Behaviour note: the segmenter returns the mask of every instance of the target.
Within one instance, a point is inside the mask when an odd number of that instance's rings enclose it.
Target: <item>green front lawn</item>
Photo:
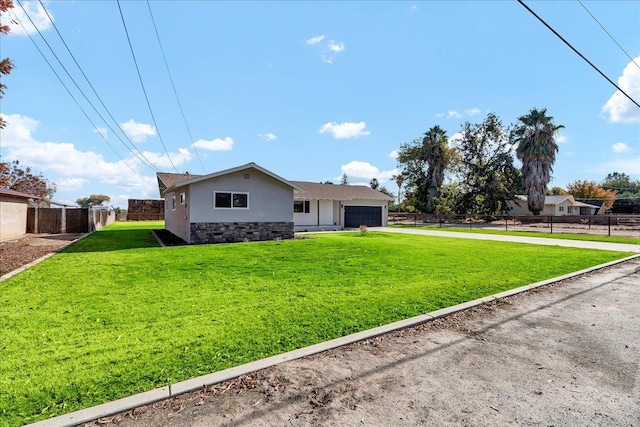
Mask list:
[[[436,231],[445,231],[484,234],[492,234],[531,237],[549,238],[571,240],[595,241],[602,242],[632,244],[640,244],[640,238],[617,236],[606,236],[594,234],[558,233],[550,233],[544,230],[536,231],[523,231],[501,230],[496,228],[492,229],[481,228],[449,227],[439,227],[438,225],[428,226],[396,225],[391,225],[392,228],[401,228],[418,229]]]
[[[315,235],[303,240],[159,248],[143,223],[117,223],[94,234],[44,262],[0,284],[0,425],[18,425],[61,414],[362,330],[627,256],[627,253],[384,233],[344,233]]]

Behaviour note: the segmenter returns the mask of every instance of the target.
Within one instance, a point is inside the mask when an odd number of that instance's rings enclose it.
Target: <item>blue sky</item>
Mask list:
[[[254,162],[290,180],[336,181],[346,172],[351,183],[366,183],[375,176],[392,191],[398,191],[389,178],[397,172],[394,150],[438,124],[453,138],[465,121],[479,122],[492,111],[508,125],[534,107],[546,109],[563,126],[551,186],[562,186],[579,179],[601,181],[610,171],[624,172],[640,180],[640,111],[515,1],[437,2],[267,2],[150,1],[150,6],[191,135],[186,128],[165,66],[146,1],[122,0],[120,4],[155,120],[149,111],[131,54],[116,1],[51,1],[42,3],[102,101],[94,95],[39,3],[20,1],[66,69],[107,123],[98,115],[75,86],[15,1],[14,14],[3,16],[21,21],[96,127],[84,115],[20,26],[13,26],[11,35],[0,37],[1,57],[10,57],[17,68],[2,81],[9,86],[0,108],[9,125],[0,135],[2,161],[20,160],[57,184],[56,201],[70,202],[93,193],[109,194],[114,206],[126,207],[128,198],[158,198],[155,170],[202,174]],[[640,1],[584,1],[587,8],[636,62],[632,61],[597,24],[578,1],[527,3],[544,19],[629,94],[640,102]]]

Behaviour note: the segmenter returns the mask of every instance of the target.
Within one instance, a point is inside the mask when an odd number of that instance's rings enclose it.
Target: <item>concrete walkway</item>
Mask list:
[[[640,253],[640,244],[628,244],[591,241],[574,240],[550,238],[538,237],[529,237],[506,235],[472,233],[406,228],[380,227],[370,227],[369,231],[380,231],[394,233],[420,235],[435,236],[456,238],[510,242],[555,246],[595,249],[603,250],[618,251]]]

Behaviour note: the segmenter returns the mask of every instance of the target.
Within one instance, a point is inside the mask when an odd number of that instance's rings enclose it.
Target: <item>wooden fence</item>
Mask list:
[[[82,208],[63,208],[27,208],[27,233],[45,233],[49,234],[68,233],[85,233],[98,230],[103,227],[115,221],[115,213],[112,211],[96,209]]]

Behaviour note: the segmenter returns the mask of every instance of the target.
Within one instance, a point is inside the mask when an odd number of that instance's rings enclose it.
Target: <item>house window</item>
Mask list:
[[[176,208],[176,199],[174,195],[172,198],[172,210],[175,210]]]
[[[184,192],[180,193],[180,203],[181,205],[185,205],[186,200],[186,196]]]
[[[294,213],[309,213],[310,211],[310,201],[294,201]]]
[[[219,209],[248,209],[249,207],[248,196],[249,198],[249,193],[237,192],[214,192],[214,208]]]
[[[564,211],[564,207],[563,206],[559,206],[559,212],[563,212]]]
[[[567,209],[568,214],[572,214],[573,212],[573,207],[569,206]]]

